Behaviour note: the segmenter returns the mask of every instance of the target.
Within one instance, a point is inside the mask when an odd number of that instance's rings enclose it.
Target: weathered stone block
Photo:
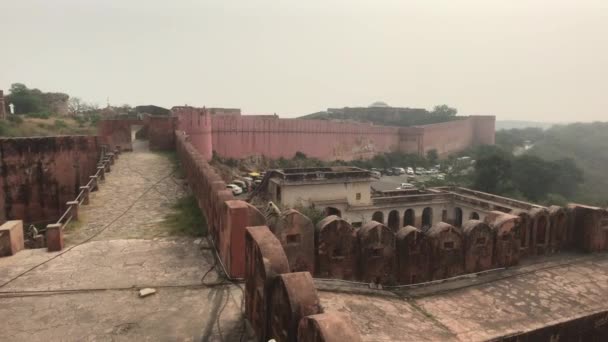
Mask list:
[[[6,222],[0,226],[0,257],[13,255],[20,251],[20,250],[24,249],[24,240],[23,225],[23,221],[19,220],[13,220]]]
[[[316,269],[319,276],[325,278],[349,279],[354,279],[357,273],[356,243],[356,235],[352,226],[347,222],[337,216],[331,215],[320,221],[317,225],[315,234],[316,256]]]
[[[279,274],[289,273],[289,265],[285,254],[279,241],[270,231],[266,226],[246,227],[246,245],[245,252],[246,256],[245,285],[245,298],[246,316],[251,324],[259,340],[266,340],[269,315],[269,311],[268,302],[271,284]]]
[[[312,277],[308,272],[280,274],[272,286],[270,301],[270,314],[268,334],[267,339],[274,339],[278,342],[297,342],[298,324],[301,319],[306,316],[322,313],[320,303]]]
[[[429,238],[418,229],[412,226],[407,226],[399,229],[396,235],[396,245],[397,261],[396,265],[399,284],[411,284],[423,282],[430,280],[431,247]]]
[[[61,251],[64,246],[64,242],[63,229],[62,224],[49,224],[46,228],[46,234],[47,250],[50,252],[57,251]]]
[[[380,223],[375,221],[371,221],[366,224],[357,232],[358,239],[359,269],[360,279],[366,282],[384,284],[395,280],[394,270],[395,242],[395,236],[391,229]]]
[[[361,337],[356,326],[349,317],[345,314],[335,312],[325,313],[307,316],[301,319],[298,326],[298,342],[362,342]]]

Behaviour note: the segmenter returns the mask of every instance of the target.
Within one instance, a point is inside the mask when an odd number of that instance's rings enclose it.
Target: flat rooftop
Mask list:
[[[523,265],[505,270],[499,270],[476,276],[468,276],[455,280],[424,286],[405,287],[396,292],[373,290],[366,287],[330,281],[317,281],[321,302],[325,309],[349,314],[361,333],[363,341],[484,341],[536,329],[608,310],[608,254],[587,255],[579,254],[561,254],[553,256],[530,260]]]
[[[276,181],[282,184],[309,184],[338,182],[370,182],[374,180],[370,171],[355,167],[349,166],[333,166],[335,167],[301,168],[275,169],[267,172],[272,172],[272,178]]]

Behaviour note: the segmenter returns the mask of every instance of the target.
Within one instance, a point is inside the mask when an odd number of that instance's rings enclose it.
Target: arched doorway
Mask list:
[[[372,220],[384,224],[384,216],[383,212],[378,211],[374,213],[372,217]]]
[[[397,232],[397,231],[400,227],[400,219],[398,210],[394,210],[389,213],[388,220],[388,226],[393,232]]]
[[[432,208],[428,207],[425,207],[422,214],[422,229],[426,229],[430,228],[433,222],[432,221],[433,212]]]
[[[442,222],[446,222],[447,224],[448,220],[448,211],[445,209],[443,209],[442,212]]]
[[[461,227],[462,225],[463,217],[463,213],[461,208],[457,207],[454,210],[454,217],[455,217],[454,221],[454,225],[458,227]]]
[[[471,212],[470,217],[471,220],[479,220],[480,218],[479,214],[476,212]]]
[[[404,226],[414,226],[415,222],[415,213],[413,209],[407,209],[404,214]]]
[[[326,207],[325,210],[325,215],[328,216],[334,215],[340,217],[341,217],[341,212],[339,209],[332,207]]]

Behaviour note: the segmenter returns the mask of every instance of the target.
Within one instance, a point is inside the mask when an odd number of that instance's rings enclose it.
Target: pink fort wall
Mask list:
[[[341,123],[319,120],[279,119],[274,117],[220,116],[213,116],[212,121],[212,131],[213,149],[222,157],[240,158],[252,155],[263,155],[270,158],[277,158],[281,157],[292,158],[297,151],[304,152],[307,156],[327,160],[349,160],[361,158],[370,158],[381,152],[397,151],[399,147],[398,128],[361,124]]]
[[[423,154],[433,149],[437,150],[440,156],[463,150],[475,144],[494,144],[494,116],[476,116],[439,124],[411,127],[376,126],[371,124],[337,122],[322,120],[283,119],[270,115],[211,115],[211,109],[184,107],[175,107],[172,114],[179,117],[178,130],[188,134],[191,142],[207,159],[211,158],[213,151],[222,157],[238,159],[258,155],[263,155],[269,158],[292,158],[296,152],[304,152],[307,156],[327,160],[340,160],[367,159],[377,154],[398,151],[409,153]]]

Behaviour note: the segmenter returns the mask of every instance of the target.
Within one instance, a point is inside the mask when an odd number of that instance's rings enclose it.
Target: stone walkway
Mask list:
[[[241,306],[242,292],[238,286],[223,283],[214,270],[207,273],[204,282],[218,285],[204,286],[201,279],[213,266],[213,257],[204,240],[187,237],[175,237],[163,222],[165,215],[173,210],[171,206],[180,197],[185,195],[186,188],[176,174],[168,155],[149,152],[143,142],[135,142],[134,151],[121,154],[99,191],[92,193],[90,205],[80,207],[80,221],[66,231],[66,248],[61,252],[48,253],[45,249],[25,250],[11,257],[0,258],[0,340],[5,341],[239,341],[243,332]],[[138,298],[138,288],[153,287],[158,293],[145,298]]]

